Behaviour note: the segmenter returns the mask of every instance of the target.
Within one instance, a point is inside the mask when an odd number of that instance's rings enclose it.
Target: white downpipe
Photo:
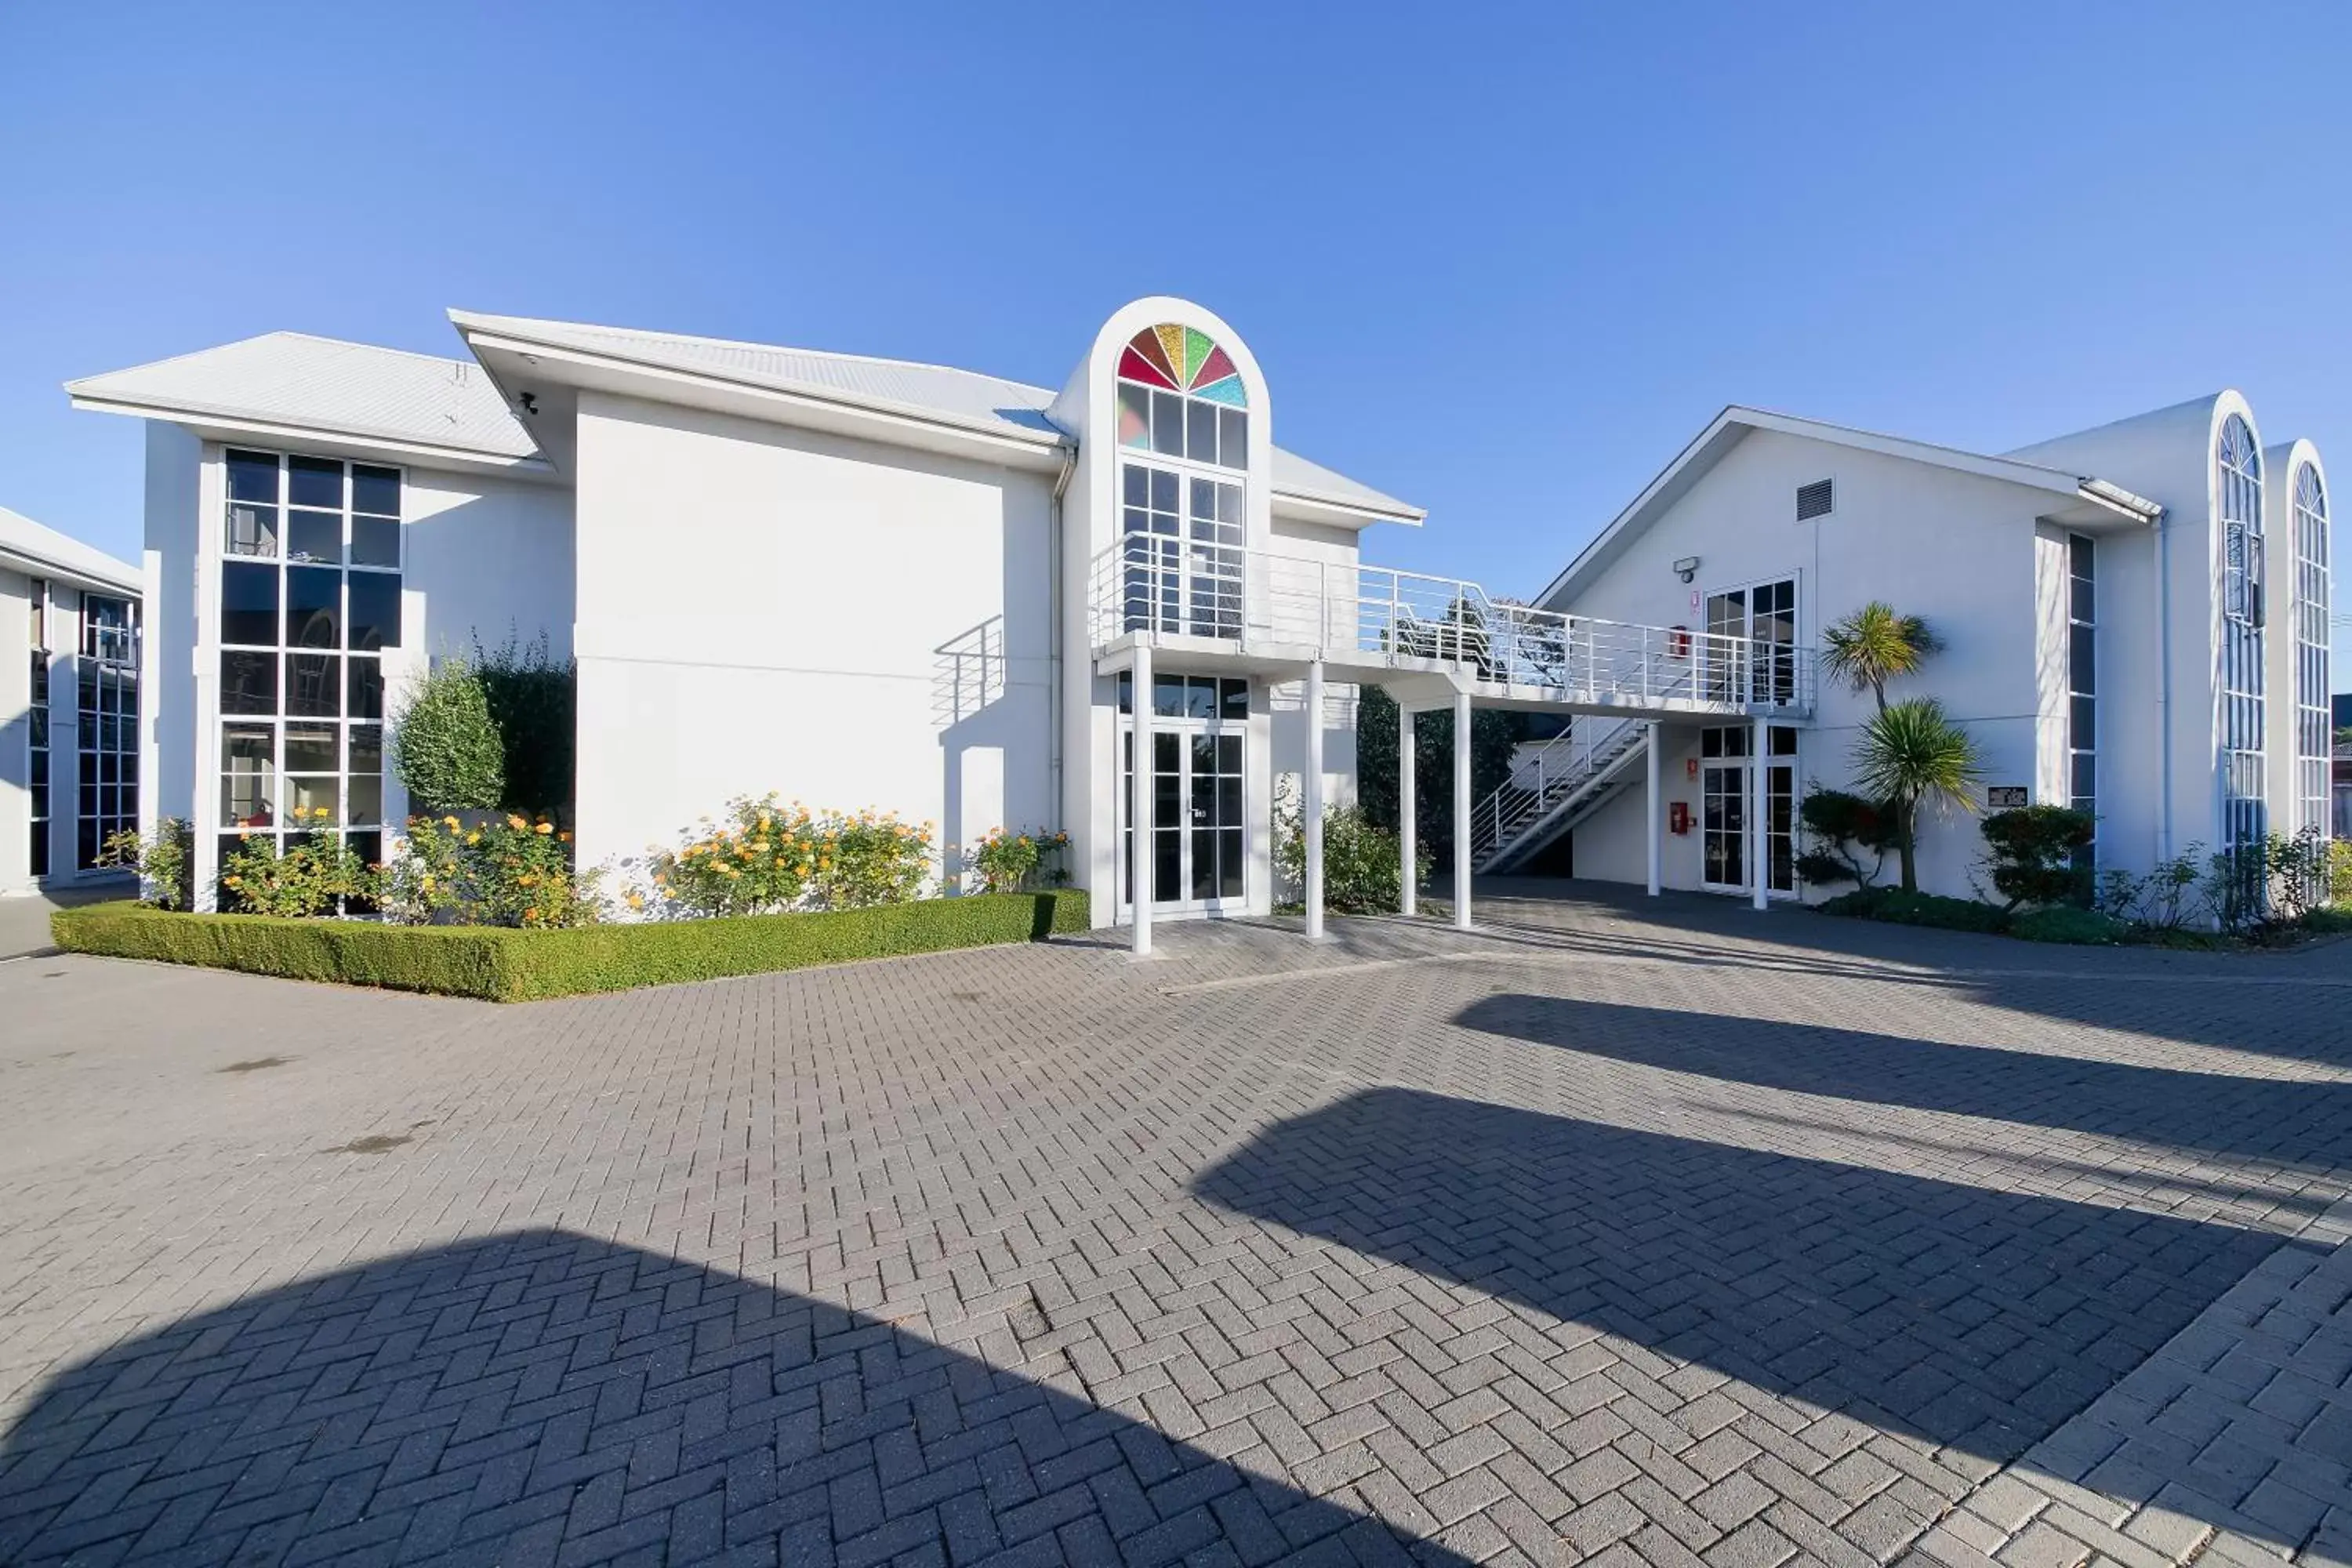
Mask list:
[[[1664,826],[1662,820],[1662,792],[1661,726],[1654,721],[1648,724],[1645,743],[1645,784],[1646,895],[1659,897],[1662,888],[1662,842]]]
[[[1053,818],[1058,829],[1066,826],[1064,795],[1064,730],[1069,719],[1064,711],[1066,630],[1065,503],[1065,493],[1076,469],[1076,455],[1075,447],[1065,455],[1049,504],[1049,665],[1050,679],[1049,710],[1053,717],[1049,735],[1049,775]]]
[[[1766,780],[1768,725],[1760,715],[1752,721],[1748,841],[1753,910],[1761,912],[1769,908],[1766,802],[1768,798]]]
[[[1130,884],[1132,902],[1132,957],[1149,957],[1151,951],[1151,908],[1153,849],[1152,728],[1153,703],[1152,647],[1149,641],[1137,642],[1131,668],[1133,755],[1129,815],[1132,830]]]
[[[1304,821],[1306,934],[1309,940],[1318,940],[1324,935],[1324,663],[1318,658],[1308,663],[1306,683],[1305,714],[1307,725],[1304,791]]]
[[[1472,775],[1471,772],[1472,708],[1470,694],[1457,691],[1454,701],[1453,841],[1454,925],[1459,930],[1472,930]]]
[[[1402,883],[1401,912],[1409,918],[1417,914],[1416,857],[1416,745],[1415,713],[1411,708],[1399,705],[1399,811]]]

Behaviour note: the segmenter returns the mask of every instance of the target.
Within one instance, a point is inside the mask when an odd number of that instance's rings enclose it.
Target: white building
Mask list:
[[[1573,616],[1662,622],[1811,647],[1825,626],[1875,598],[1926,618],[1946,647],[1889,696],[1933,695],[1972,732],[1987,765],[1984,804],[2069,803],[2097,814],[2096,863],[2142,873],[2158,858],[2328,826],[2328,555],[2325,469],[2309,441],[2263,446],[2246,399],[2228,392],[2000,456],[1985,456],[1734,406],[1718,416],[1547,587],[1538,603]],[[1675,722],[1662,733],[1666,886],[1753,892],[1759,844],[1746,825],[1762,821],[1762,876],[1769,894],[1794,897],[1792,816],[1801,791],[1843,785],[1871,698],[1825,685],[1811,712],[1767,733],[1760,810],[1749,737],[1742,729]],[[1485,866],[1521,864],[1566,838],[1576,875],[1642,880],[1647,802],[1635,788],[1633,734],[1585,727],[1547,749],[1540,791],[1531,756],[1496,811],[1506,830],[1486,837]],[[1921,849],[1922,888],[1965,897],[1984,855],[1974,820],[1957,813],[1927,826]]]
[[[429,658],[541,633],[578,667],[577,845],[591,866],[640,856],[738,795],[778,791],[818,807],[877,807],[939,824],[950,882],[959,847],[996,826],[1067,830],[1073,876],[1104,924],[1133,919],[1121,867],[1131,822],[1145,822],[1151,887],[1135,940],[1148,946],[1150,915],[1265,912],[1276,900],[1271,827],[1283,777],[1308,800],[1343,798],[1352,786],[1352,683],[1381,679],[1413,708],[1470,703],[1735,720],[1752,711],[1740,640],[1605,636],[1486,599],[1475,585],[1360,566],[1358,537],[1373,523],[1419,524],[1421,510],[1275,446],[1275,398],[1248,345],[1215,315],[1181,300],[1144,299],[1105,323],[1059,391],[935,366],[602,327],[452,312],[470,359],[446,360],[279,333],[71,384],[76,405],[148,421],[146,539],[156,712],[143,814],[193,818],[201,897],[232,834],[338,830],[373,857],[406,805],[385,769],[384,721]],[[1804,680],[1767,699],[1771,712],[1794,712]],[[1467,762],[1455,769],[1460,816],[1469,815]],[[1150,766],[1129,770],[1139,721]]]
[[[0,659],[0,895],[21,894],[110,875],[94,864],[106,837],[138,822],[141,759],[140,574],[136,568],[4,508],[0,508],[0,636],[12,651]]]

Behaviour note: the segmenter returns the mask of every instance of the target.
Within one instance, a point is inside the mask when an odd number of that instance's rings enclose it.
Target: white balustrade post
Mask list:
[[[1151,951],[1151,908],[1153,848],[1152,648],[1149,641],[1139,641],[1135,647],[1131,675],[1133,755],[1129,818],[1133,834],[1129,878],[1132,899],[1131,952],[1135,958],[1148,957]]]
[[[1399,773],[1399,813],[1402,880],[1401,912],[1410,918],[1417,913],[1416,837],[1416,732],[1414,710],[1400,704],[1399,712],[1400,729],[1398,742]]]
[[[1319,658],[1309,663],[1306,683],[1306,711],[1307,733],[1304,789],[1305,889],[1306,934],[1309,940],[1318,940],[1324,935],[1324,662]]]
[[[1647,724],[1645,768],[1646,801],[1645,826],[1646,851],[1646,892],[1649,897],[1659,897],[1662,888],[1662,858],[1664,836],[1661,725],[1654,720]]]
[[[1759,715],[1751,723],[1749,833],[1753,910],[1762,911],[1768,909],[1768,876],[1769,858],[1766,847],[1767,823],[1766,754],[1768,730],[1766,720]]]
[[[1472,707],[1470,694],[1462,690],[1455,695],[1454,735],[1454,925],[1465,931],[1472,928],[1472,861],[1471,844],[1473,822],[1471,756]]]

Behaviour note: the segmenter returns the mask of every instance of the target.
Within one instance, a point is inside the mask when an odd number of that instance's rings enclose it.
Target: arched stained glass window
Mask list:
[[[2232,851],[2258,849],[2268,833],[2264,722],[2264,648],[2263,475],[2262,459],[2248,422],[2235,414],[2224,422],[2215,450],[2219,527],[2222,533],[2223,685],[2224,847]],[[2249,869],[2248,898],[2260,901],[2260,879]]]
[[[1138,331],[1122,349],[1117,368],[1118,445],[1227,468],[1245,468],[1248,450],[1247,392],[1236,364],[1227,351],[1197,328],[1165,323]]]

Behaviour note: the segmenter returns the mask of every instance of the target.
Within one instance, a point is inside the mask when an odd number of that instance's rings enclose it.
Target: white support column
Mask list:
[[[1324,870],[1323,858],[1325,794],[1324,773],[1324,664],[1319,658],[1309,662],[1305,692],[1306,743],[1304,790],[1305,907],[1306,934],[1309,940],[1318,940],[1324,935]]]
[[[1399,706],[1399,814],[1402,857],[1402,914],[1410,917],[1417,913],[1416,841],[1416,786],[1415,716],[1412,709]]]
[[[1646,805],[1645,815],[1646,864],[1646,891],[1649,897],[1660,896],[1662,886],[1662,857],[1664,830],[1661,742],[1661,724],[1653,721],[1646,726],[1645,760]]]
[[[1465,931],[1472,928],[1472,868],[1471,865],[1472,810],[1471,739],[1472,710],[1469,693],[1457,692],[1454,702],[1453,842],[1454,846],[1454,925]]]
[[[1752,908],[1759,912],[1768,909],[1767,878],[1769,860],[1766,844],[1766,754],[1768,737],[1766,720],[1759,716],[1751,725],[1749,769],[1748,841]]]
[[[1149,957],[1151,952],[1152,831],[1152,650],[1149,642],[1139,642],[1134,650],[1131,679],[1133,733],[1131,795],[1129,814],[1132,834],[1130,881],[1132,899],[1131,952],[1134,958]]]

